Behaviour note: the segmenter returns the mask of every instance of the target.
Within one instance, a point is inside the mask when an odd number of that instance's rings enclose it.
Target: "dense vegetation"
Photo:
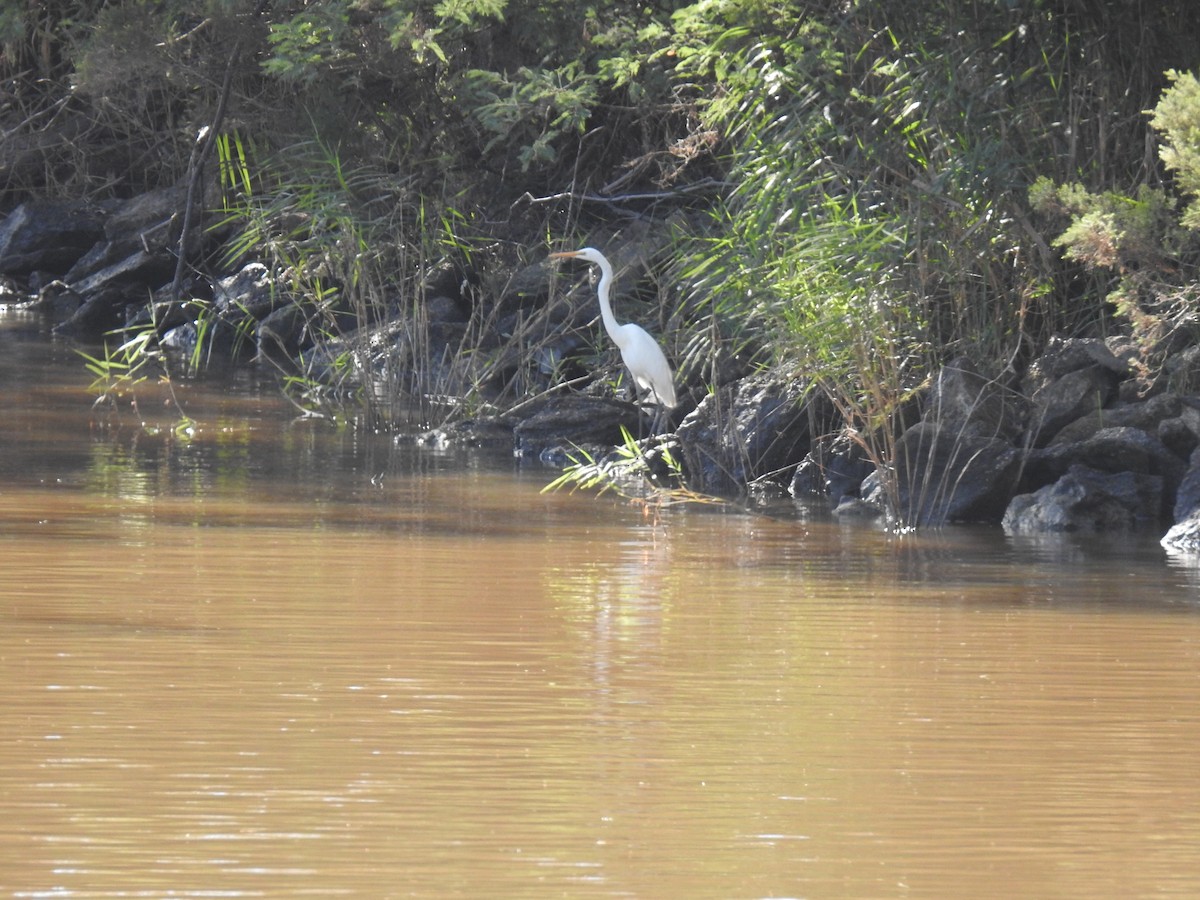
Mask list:
[[[708,389],[756,366],[773,366],[825,389],[850,423],[870,433],[950,357],[967,355],[998,380],[1017,375],[1052,333],[1102,336],[1122,330],[1136,339],[1147,384],[1170,347],[1195,338],[1200,178],[1200,85],[1188,72],[1200,65],[1200,28],[1189,0],[1136,5],[1118,0],[577,0],[416,0],[64,2],[10,2],[0,14],[0,68],[5,80],[0,205],[5,211],[30,196],[123,196],[185,179],[201,128],[210,126],[225,199],[208,220],[224,237],[211,267],[254,256],[289,274],[298,289],[367,320],[398,296],[416,323],[432,272],[450,271],[481,298],[522,261],[635,221],[648,223],[653,313],[686,383]]]

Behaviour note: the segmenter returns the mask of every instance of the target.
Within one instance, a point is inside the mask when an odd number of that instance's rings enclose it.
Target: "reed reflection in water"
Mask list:
[[[800,514],[784,518],[687,508],[650,515],[607,498],[539,494],[548,474],[394,453],[385,442],[297,423],[269,394],[191,391],[199,432],[190,440],[93,429],[69,373],[0,424],[0,751],[0,890],[14,896],[859,896],[1194,896],[1200,893],[1200,789],[1193,773],[1200,734],[1200,621],[1195,568],[1163,560],[1152,541],[1011,543],[992,530],[956,530],[901,539]]]

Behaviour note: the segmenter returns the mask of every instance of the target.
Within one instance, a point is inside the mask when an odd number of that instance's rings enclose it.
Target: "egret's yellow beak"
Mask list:
[[[549,259],[573,258],[578,255],[578,251],[569,251],[567,252],[556,252],[549,254]]]

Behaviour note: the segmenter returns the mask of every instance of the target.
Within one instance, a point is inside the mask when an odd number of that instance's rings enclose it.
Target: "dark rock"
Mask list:
[[[60,281],[51,281],[40,289],[36,298],[30,303],[28,308],[43,313],[56,323],[60,323],[68,319],[77,312],[83,303],[83,299],[67,285]]]
[[[1022,433],[1028,413],[1028,401],[993,380],[984,377],[971,360],[962,357],[942,368],[933,384],[924,418],[939,425],[964,430],[969,428],[981,436],[1002,438],[1014,443]]]
[[[1022,494],[1014,497],[1003,517],[1002,525],[1008,534],[1034,534],[1046,532],[1082,532],[1089,533],[1133,530],[1158,522],[1157,511],[1161,508],[1162,479],[1157,476],[1128,472],[1106,473],[1081,465],[1072,465],[1059,480],[1031,494]]]
[[[160,347],[164,350],[181,356],[190,357],[195,350],[199,340],[199,332],[197,327],[194,323],[188,322],[166,330],[160,340]]]
[[[91,294],[76,310],[71,316],[53,328],[53,334],[84,340],[95,340],[107,333],[125,325],[125,308],[131,301],[129,294],[116,287],[109,287]]]
[[[122,203],[105,222],[105,236],[109,242],[119,245],[131,246],[138,245],[148,250],[161,249],[178,240],[179,227],[174,228],[175,236],[170,235],[172,221],[182,215],[186,201],[186,185],[176,185],[140,194]]]
[[[122,324],[135,319],[137,314],[128,312],[127,307],[141,308],[150,302],[151,290],[172,278],[176,267],[179,221],[185,194],[181,187],[149,192],[125,202],[105,219],[103,235],[87,252],[78,256],[62,278],[86,303],[71,319],[60,326],[58,332],[84,338],[98,338],[111,321]],[[192,236],[194,250],[201,238],[198,228]],[[97,307],[106,302],[111,308],[103,311]]]
[[[431,324],[438,323],[466,323],[467,318],[458,302],[447,295],[438,294],[430,297],[425,301],[425,313],[427,321]]]
[[[868,500],[846,496],[833,508],[833,513],[840,518],[876,518],[882,516],[884,511],[879,505]]]
[[[1050,339],[1040,356],[1030,366],[1022,383],[1022,390],[1026,397],[1033,397],[1067,374],[1086,368],[1098,367],[1108,372],[1118,380],[1128,377],[1130,370],[1129,362],[1118,357],[1106,343],[1097,339],[1077,338],[1062,338],[1055,336]]]
[[[1132,427],[1151,433],[1155,433],[1163,420],[1179,416],[1181,412],[1181,400],[1176,394],[1164,393],[1145,400],[1090,410],[1087,414],[1063,427],[1047,445],[1056,446],[1084,441],[1104,428]]]
[[[153,327],[162,335],[173,329],[189,323],[194,325],[202,310],[206,309],[211,298],[211,284],[204,279],[189,278],[184,280],[180,290],[180,299],[175,300],[173,284],[165,284],[153,292],[150,303],[136,308],[128,322],[129,327]]]
[[[1162,368],[1162,373],[1165,377],[1165,381],[1176,391],[1185,392],[1193,392],[1200,388],[1200,345],[1193,344],[1166,358]]]
[[[505,305],[527,306],[543,302],[549,296],[551,281],[557,269],[551,261],[543,260],[516,271],[504,286],[500,296],[500,302]]]
[[[440,299],[446,299],[456,302],[450,298],[463,298],[465,288],[469,286],[470,278],[463,272],[450,262],[444,260],[434,266],[427,275],[424,283],[422,292],[425,296]]]
[[[932,422],[920,422],[908,429],[897,442],[895,466],[898,512],[905,523],[912,525],[939,525],[951,522],[996,522],[1002,516],[1017,485],[1022,454],[1006,441],[953,427],[940,426]]]
[[[1128,427],[1102,429],[1084,441],[1032,451],[1026,459],[1022,487],[1031,489],[1050,484],[1063,476],[1073,465],[1078,464],[1106,473],[1128,472],[1161,477],[1163,484],[1162,498],[1166,505],[1163,510],[1147,510],[1147,514],[1164,514],[1170,510],[1185,468],[1184,462],[1155,437],[1139,429]]]
[[[0,274],[26,275],[34,270],[41,269],[60,275],[90,248],[104,237],[104,223],[108,213],[103,207],[82,202],[38,201],[23,204],[11,212],[0,226]]]
[[[811,420],[817,413],[801,387],[759,376],[752,376],[737,383],[723,387],[706,397],[695,410],[687,415],[678,429],[690,488],[705,493],[723,496],[742,493],[750,482],[763,475],[781,470],[800,461],[808,451]]]
[[[456,421],[415,436],[401,436],[396,439],[397,443],[412,441],[419,446],[434,450],[448,450],[454,448],[470,448],[511,451],[513,447],[513,421],[505,417],[493,416]]]
[[[550,397],[530,416],[517,424],[513,430],[516,454],[522,458],[535,459],[541,457],[548,448],[565,446],[597,446],[610,447],[623,443],[622,425],[636,437],[640,420],[639,411],[634,405],[606,398],[564,394]]]
[[[794,498],[803,494],[826,494],[835,506],[850,498],[858,498],[863,480],[876,469],[861,442],[851,440],[845,433],[815,439],[809,451],[796,469],[789,487],[789,492]]]
[[[1192,396],[1181,396],[1180,422],[1191,431],[1194,436],[1200,441],[1200,398]]]
[[[306,343],[310,312],[299,305],[293,303],[273,310],[258,324],[256,332],[257,357],[262,360],[272,360],[278,363],[291,363]]]
[[[1104,407],[1115,394],[1118,382],[1117,376],[1107,368],[1096,365],[1070,371],[1047,383],[1033,394],[1029,425],[1029,444],[1038,447],[1046,446],[1062,428],[1086,415]]]
[[[233,320],[247,318],[260,321],[288,300],[287,295],[273,280],[267,267],[260,263],[249,263],[236,273],[219,279],[213,284],[213,301],[215,310],[223,318]]]
[[[138,286],[144,297],[149,287],[157,287],[174,275],[180,225],[186,193],[181,185],[145,193],[126,201],[107,218],[104,225],[104,240],[99,241],[62,276],[76,291],[85,296],[108,287]],[[196,229],[190,237],[189,253],[198,250],[202,230]]]
[[[1194,450],[1200,445],[1200,439],[1189,425],[1184,416],[1180,415],[1176,417],[1165,419],[1158,423],[1156,430],[1156,436],[1171,452],[1182,459],[1189,457]]]
[[[1176,495],[1173,511],[1174,522],[1179,523],[1200,513],[1200,450],[1195,450],[1191,456],[1188,467],[1180,482]]]
[[[164,250],[150,251],[138,249],[124,256],[120,256],[110,263],[94,270],[80,278],[72,274],[79,270],[78,265],[64,278],[74,290],[85,297],[109,289],[115,289],[139,301],[148,301],[151,287],[159,284],[173,275],[174,261],[170,253]]]

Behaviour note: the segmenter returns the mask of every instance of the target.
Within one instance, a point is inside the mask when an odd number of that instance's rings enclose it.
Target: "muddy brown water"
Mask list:
[[[146,384],[119,420],[93,413],[80,360],[10,313],[0,321],[0,888],[12,897],[1200,897],[1200,567],[1164,556],[1154,539],[1009,541],[996,529],[955,529],[900,538],[796,508],[772,516],[691,506],[648,513],[616,498],[540,493],[554,472],[516,469],[511,461],[399,451],[386,439],[298,420],[271,381],[179,386],[179,397],[197,428],[177,436],[162,387]]]

